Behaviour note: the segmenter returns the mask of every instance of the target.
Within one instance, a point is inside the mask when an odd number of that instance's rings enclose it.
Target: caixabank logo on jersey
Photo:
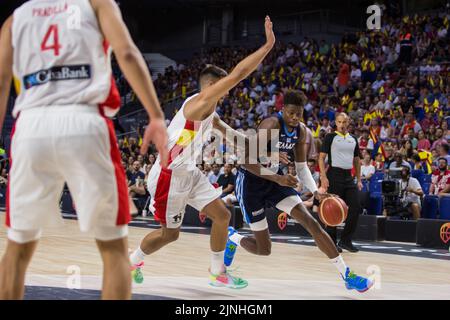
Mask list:
[[[90,65],[72,65],[70,66],[57,66],[47,69],[40,70],[34,73],[26,75],[23,78],[25,89],[29,89],[35,86],[41,85],[47,83],[51,81],[72,80],[81,79],[87,79],[91,78],[91,69]]]

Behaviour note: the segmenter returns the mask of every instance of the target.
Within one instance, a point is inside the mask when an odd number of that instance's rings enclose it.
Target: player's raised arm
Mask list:
[[[144,134],[141,152],[145,153],[151,140],[154,142],[161,157],[161,162],[164,167],[167,162],[168,157],[167,144],[167,133],[164,118],[151,77],[146,64],[141,54],[133,41],[123,20],[119,9],[116,3],[112,0],[91,0],[91,3],[96,13],[103,35],[110,44],[117,59],[118,63],[126,78],[149,114],[151,121]]]
[[[0,41],[0,105],[0,130],[2,127],[6,112],[7,103],[9,96],[12,78],[13,52],[11,37],[11,33],[12,15],[5,22],[1,28]]]
[[[275,42],[275,38],[272,27],[272,23],[269,17],[266,15],[265,22],[266,43],[256,51],[238,63],[230,74],[216,82],[216,83],[201,90],[198,96],[191,100],[189,109],[185,109],[185,115],[192,120],[201,120],[202,116],[211,114],[214,110],[219,99],[228,93],[228,91],[234,87],[252,73],[263,60],[273,47]]]

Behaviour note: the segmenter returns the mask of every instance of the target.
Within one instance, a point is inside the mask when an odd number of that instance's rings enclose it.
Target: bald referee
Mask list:
[[[326,135],[323,143],[319,157],[320,176],[321,186],[325,188],[329,193],[335,194],[342,198],[347,204],[349,208],[348,215],[339,243],[337,243],[337,232],[336,227],[327,227],[327,231],[335,242],[342,253],[342,248],[351,252],[356,252],[360,251],[352,245],[352,237],[356,229],[358,219],[361,209],[359,201],[359,190],[362,190],[360,159],[360,153],[357,138],[347,132],[349,121],[349,117],[344,113],[339,113],[336,118],[336,131]],[[355,166],[357,181],[356,185],[351,174],[352,167]],[[325,159],[328,155],[328,172],[325,168]]]

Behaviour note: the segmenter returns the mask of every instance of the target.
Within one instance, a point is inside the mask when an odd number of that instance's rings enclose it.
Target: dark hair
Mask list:
[[[441,157],[437,159],[439,160],[437,161],[444,160],[448,166],[448,161],[445,157]]]
[[[402,170],[405,169],[407,170],[407,174],[410,175],[410,171],[411,171],[409,167],[405,165],[400,166],[402,167]]]
[[[310,158],[306,161],[309,162],[314,162],[312,163],[316,164],[316,160],[311,158]]]
[[[287,91],[284,95],[284,105],[290,105],[301,106],[303,107],[306,103],[307,99],[305,95],[302,91],[294,90],[287,90]]]
[[[420,162],[421,160],[419,155],[417,154],[413,154],[411,158],[412,158],[412,160]]]
[[[445,144],[441,144],[441,148],[442,148],[448,153],[450,150],[450,145],[443,143]]]
[[[208,64],[200,73],[199,78],[200,81],[206,77],[214,78],[215,79],[219,79],[227,76],[228,74],[225,70],[217,66]]]

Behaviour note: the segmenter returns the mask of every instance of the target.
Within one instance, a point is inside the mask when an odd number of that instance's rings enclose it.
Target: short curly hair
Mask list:
[[[306,103],[307,99],[305,95],[302,91],[296,90],[288,90],[284,95],[284,105],[292,105],[299,106],[303,107]]]

